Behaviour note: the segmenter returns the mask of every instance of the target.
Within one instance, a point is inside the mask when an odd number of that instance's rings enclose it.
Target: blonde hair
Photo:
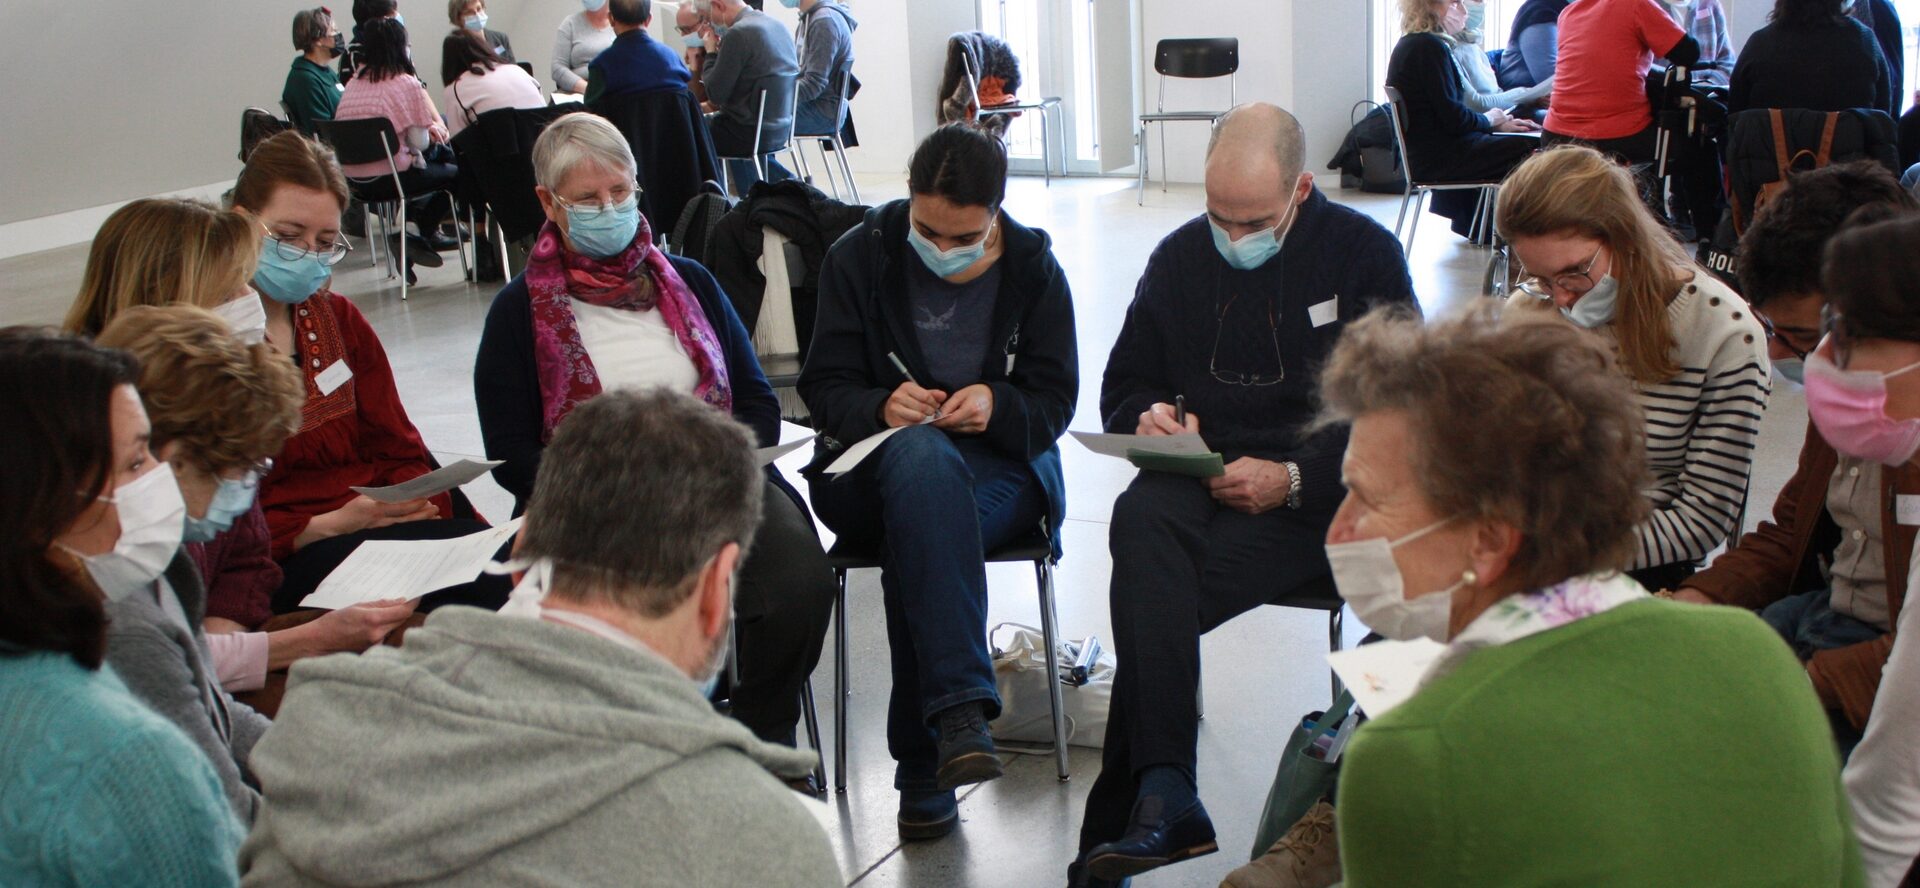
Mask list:
[[[98,334],[116,314],[134,306],[182,303],[210,308],[230,300],[253,276],[261,244],[261,227],[248,216],[196,200],[154,198],[137,200],[114,212],[102,225],[92,243],[81,286],[63,324],[68,333]]]
[[[305,396],[304,381],[298,369],[266,343],[247,345],[234,336],[226,321],[208,310],[186,305],[136,306],[118,314],[97,337],[96,345],[129,351],[141,364],[137,386],[151,423],[151,444],[156,448],[177,441],[190,461],[216,473],[250,466],[279,452],[286,439],[298,431]]]
[[[1669,380],[1680,370],[1672,354],[1675,343],[1668,317],[1668,301],[1679,286],[1675,275],[1685,270],[1699,271],[1683,248],[1649,212],[1628,170],[1592,148],[1571,145],[1549,149],[1523,162],[1502,184],[1496,208],[1497,229],[1503,239],[1575,234],[1600,240],[1611,253],[1610,274],[1619,285],[1618,309],[1610,326],[1618,345],[1620,361],[1630,377],[1646,385]]]
[[[1403,34],[1426,33],[1444,33],[1444,13],[1436,11],[1436,6],[1443,5],[1444,0],[1439,4],[1434,0],[1399,0],[1401,27]]]

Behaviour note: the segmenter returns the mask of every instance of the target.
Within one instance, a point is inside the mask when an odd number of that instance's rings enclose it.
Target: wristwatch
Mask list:
[[[1285,503],[1286,508],[1298,510],[1301,506],[1302,478],[1300,470],[1297,464],[1291,461],[1282,462],[1288,474],[1290,484]]]

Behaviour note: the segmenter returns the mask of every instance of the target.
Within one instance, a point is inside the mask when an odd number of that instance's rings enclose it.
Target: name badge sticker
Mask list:
[[[1896,495],[1896,519],[1898,524],[1909,526],[1920,526],[1920,495],[1903,495]]]
[[[1337,294],[1335,297],[1319,304],[1311,306],[1308,310],[1309,317],[1313,327],[1318,328],[1338,320],[1338,299]]]
[[[325,370],[314,377],[314,383],[322,396],[330,395],[342,385],[352,378],[352,372],[344,360],[338,360]]]

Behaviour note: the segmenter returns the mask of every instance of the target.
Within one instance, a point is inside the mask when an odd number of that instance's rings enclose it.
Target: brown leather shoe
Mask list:
[[[1221,884],[1221,888],[1328,888],[1341,882],[1343,877],[1335,826],[1333,806],[1323,800],[1315,805],[1261,857],[1230,873]]]

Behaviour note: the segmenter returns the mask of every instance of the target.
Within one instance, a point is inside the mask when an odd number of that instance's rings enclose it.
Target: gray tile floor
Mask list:
[[[831,800],[825,816],[849,883],[865,886],[1020,886],[1059,884],[1073,852],[1084,795],[1098,771],[1098,750],[1074,747],[1071,782],[1058,783],[1050,756],[1016,756],[1006,778],[971,790],[961,804],[964,826],[950,839],[902,846],[894,830],[895,797],[883,730],[888,675],[877,573],[864,572],[851,579],[851,789]],[[1296,716],[1326,703],[1326,619],[1318,613],[1271,607],[1246,615],[1208,636],[1203,645],[1207,715],[1200,732],[1200,787],[1220,834],[1221,853],[1137,878],[1138,887],[1211,886],[1245,858],[1287,724]],[[1160,237],[1200,211],[1204,197],[1193,185],[1148,193],[1146,207],[1137,207],[1130,180],[1073,179],[1048,187],[1031,178],[1015,178],[1006,206],[1015,217],[1048,230],[1076,293],[1083,386],[1075,429],[1097,430],[1098,381],[1147,256]],[[408,302],[357,253],[344,265],[337,287],[365,311],[387,347],[404,401],[429,445],[444,458],[480,456],[482,449],[470,388],[473,353],[492,289],[465,285],[457,265],[424,271]],[[1068,637],[1110,636],[1106,604],[1109,569],[1105,532],[1113,501],[1132,475],[1127,466],[1063,447],[1070,493],[1059,582],[1061,624]],[[80,279],[87,248],[77,246],[0,261],[0,324],[58,323]],[[1486,253],[1462,244],[1430,217],[1412,254],[1413,278],[1428,315],[1442,314],[1476,298]],[[1776,392],[1763,428],[1748,524],[1756,522],[1790,474],[1805,424],[1804,398],[1789,385]],[[991,570],[991,620],[1038,624],[1032,574],[1024,566],[1004,565]],[[1398,199],[1333,190],[1330,195],[1392,225]],[[814,678],[830,749],[833,699],[830,649]],[[485,478],[468,488],[482,511],[505,516],[511,499]],[[869,200],[903,196],[901,180],[862,179]]]

